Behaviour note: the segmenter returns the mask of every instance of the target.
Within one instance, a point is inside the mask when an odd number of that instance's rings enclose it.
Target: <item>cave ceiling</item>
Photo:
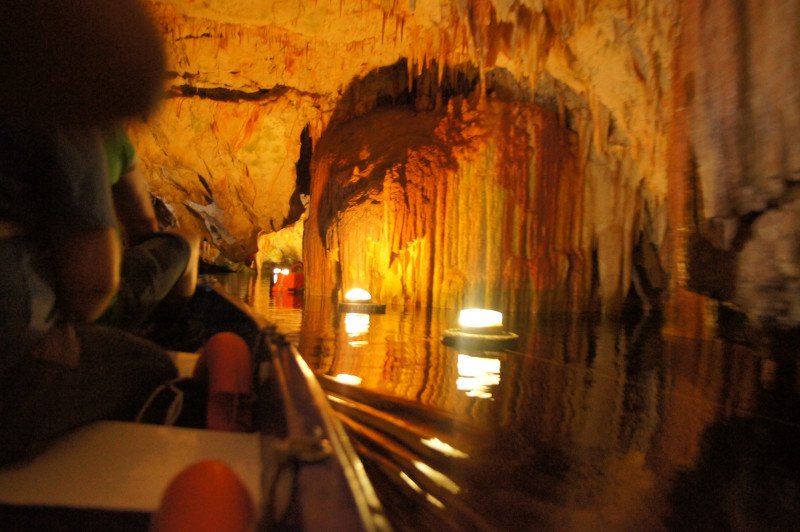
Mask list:
[[[442,88],[442,75],[470,68],[479,80],[472,90],[485,93],[494,74],[513,81],[504,85],[506,99],[544,98],[554,106],[569,107],[571,126],[587,138],[585,152],[595,151],[598,161],[621,145],[634,154],[635,164],[628,164],[632,183],[647,179],[654,198],[665,192],[662,101],[668,94],[665,68],[670,64],[671,32],[675,16],[673,2],[561,2],[456,1],[440,2],[390,1],[226,1],[147,1],[166,39],[171,75],[168,97],[147,127],[135,129],[141,154],[154,181],[153,192],[176,216],[209,232],[214,242],[231,260],[242,260],[253,250],[258,233],[274,231],[294,221],[289,209],[296,192],[295,164],[299,158],[301,132],[306,128],[316,142],[332,121],[368,111],[380,104],[383,92],[394,96],[415,85],[417,102]],[[393,73],[354,94],[350,85],[398,64],[405,65],[405,77]],[[415,83],[426,70],[435,73],[439,83]],[[594,122],[606,131],[591,131]]]

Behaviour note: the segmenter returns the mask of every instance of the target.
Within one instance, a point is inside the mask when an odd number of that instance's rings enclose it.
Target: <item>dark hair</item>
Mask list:
[[[8,119],[44,126],[90,126],[101,125],[150,112],[162,96],[166,70],[162,36],[145,7],[137,0],[4,0],[0,19],[0,112]]]

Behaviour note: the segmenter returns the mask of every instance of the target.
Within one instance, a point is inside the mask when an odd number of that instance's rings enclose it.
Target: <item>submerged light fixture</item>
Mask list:
[[[372,296],[368,291],[361,288],[351,288],[344,296],[344,301],[339,303],[339,309],[350,313],[373,314],[381,314],[385,313],[385,305],[372,302]]]
[[[485,347],[495,348],[515,342],[519,336],[503,329],[502,313],[494,310],[475,308],[469,308],[460,310],[458,320],[458,327],[444,330],[442,341],[445,345],[454,346],[467,346],[476,348]]]

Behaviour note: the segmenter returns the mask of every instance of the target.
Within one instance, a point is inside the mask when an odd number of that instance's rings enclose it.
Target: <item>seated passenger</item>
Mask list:
[[[0,25],[0,55],[3,59],[3,74],[0,78],[0,465],[32,455],[54,437],[88,422],[101,419],[133,419],[155,388],[176,376],[176,368],[163,348],[126,332],[93,323],[105,310],[120,284],[121,251],[100,129],[151,111],[162,95],[165,76],[165,57],[159,31],[138,0],[14,0],[4,4]]]
[[[171,228],[161,232],[144,178],[139,167],[135,150],[123,127],[114,127],[105,133],[104,139],[114,205],[125,245],[122,258],[120,290],[110,307],[100,319],[101,323],[118,326],[134,331],[146,321],[160,303],[179,310],[179,305],[193,294],[197,283],[200,239],[196,233],[178,228]]]
[[[166,352],[156,345],[118,329],[91,323],[102,313],[118,288],[121,252],[99,131],[88,128],[45,132],[3,125],[0,130],[0,244],[0,464],[29,455],[55,436],[87,422],[99,419],[132,419],[155,387],[176,376],[176,370]]]

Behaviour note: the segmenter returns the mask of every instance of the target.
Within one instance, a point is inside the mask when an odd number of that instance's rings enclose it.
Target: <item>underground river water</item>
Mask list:
[[[719,340],[693,340],[663,334],[657,318],[626,325],[574,319],[543,320],[512,313],[504,318],[506,328],[520,335],[513,347],[452,348],[441,342],[443,331],[454,326],[456,310],[387,309],[385,314],[352,318],[326,298],[271,296],[268,278],[257,279],[254,274],[214,275],[227,291],[255,309],[292,341],[318,377],[348,432],[396,530],[795,530],[800,518],[800,373],[796,356],[781,360],[767,359],[744,346]]]

